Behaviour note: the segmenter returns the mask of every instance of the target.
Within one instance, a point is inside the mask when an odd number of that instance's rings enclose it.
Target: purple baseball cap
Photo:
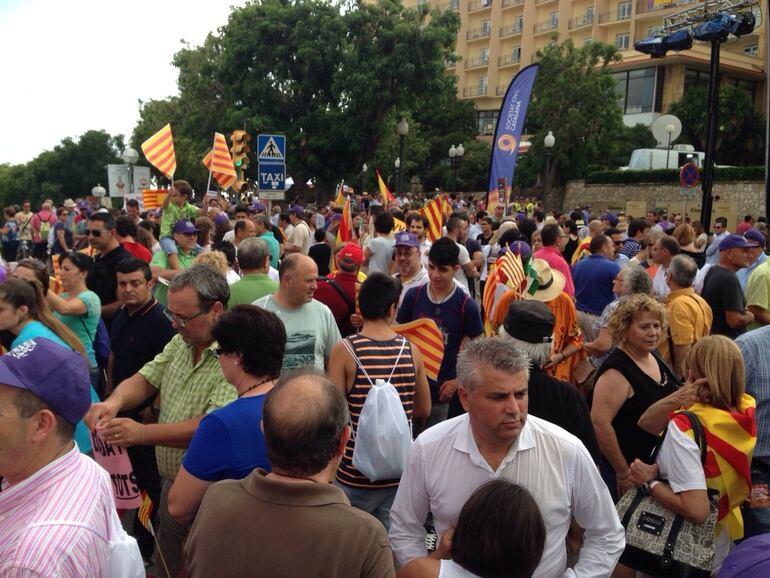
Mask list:
[[[524,241],[517,240],[510,244],[509,248],[514,254],[518,254],[522,259],[526,259],[532,257],[532,251],[530,245]]]
[[[80,354],[45,338],[36,338],[24,342],[0,357],[0,384],[27,390],[36,395],[70,423],[75,424],[81,420],[91,405],[90,382],[87,362]]]
[[[214,217],[213,221],[215,225],[224,224],[229,223],[229,218],[226,214],[222,213],[220,213]]]
[[[734,548],[723,562],[719,574],[719,578],[755,578],[763,575],[770,576],[770,534],[761,534],[745,540]]]
[[[395,235],[395,246],[405,246],[419,248],[420,244],[418,239],[416,235],[406,232],[400,232]]]
[[[752,247],[743,235],[735,234],[729,234],[723,239],[721,241],[719,245],[719,251],[724,251],[736,248],[748,248]]]
[[[197,233],[199,230],[192,222],[186,219],[181,219],[173,226],[173,233],[188,234]]]
[[[618,222],[618,218],[615,214],[611,213],[605,213],[601,218],[601,220],[605,220],[609,221],[611,226],[613,227],[617,226]]]
[[[743,235],[752,247],[764,247],[765,243],[765,238],[763,234],[759,230],[755,229],[748,229]]]
[[[291,207],[290,212],[291,213],[300,218],[304,217],[305,211],[303,207],[298,205],[294,205],[296,206]]]
[[[265,212],[268,210],[267,209],[266,205],[261,202],[257,201],[252,204],[251,209],[252,211],[257,212]]]

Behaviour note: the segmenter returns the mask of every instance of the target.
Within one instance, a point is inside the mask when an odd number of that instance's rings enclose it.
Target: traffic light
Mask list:
[[[234,130],[231,136],[231,150],[233,162],[236,168],[242,171],[248,167],[249,163],[248,153],[250,152],[250,148],[248,144],[251,139],[250,135],[244,130]]]
[[[249,183],[245,180],[237,180],[233,185],[233,190],[237,193],[242,194],[250,191],[250,187]]]

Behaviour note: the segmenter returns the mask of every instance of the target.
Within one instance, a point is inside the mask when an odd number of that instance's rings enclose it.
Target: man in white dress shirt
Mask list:
[[[538,503],[547,531],[546,549],[533,577],[609,577],[625,545],[624,532],[609,494],[586,448],[575,436],[548,422],[527,414],[529,369],[527,357],[509,340],[490,338],[468,342],[457,361],[460,400],[468,413],[441,423],[425,431],[413,444],[391,513],[390,541],[397,563],[401,565],[414,558],[426,555],[424,522],[430,510],[439,536],[454,526],[464,503],[477,488],[490,479],[504,477],[527,488]],[[566,537],[573,517],[586,532],[578,560],[573,569],[567,568]]]

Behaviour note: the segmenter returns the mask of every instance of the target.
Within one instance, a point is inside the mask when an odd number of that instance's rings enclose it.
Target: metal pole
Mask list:
[[[457,162],[455,158],[451,158],[450,160],[452,171],[453,178],[452,179],[452,193],[455,194],[456,192],[457,170]]]
[[[400,135],[399,158],[398,179],[397,183],[398,195],[401,196],[402,188],[402,177],[404,165],[403,151],[404,143],[404,135]]]
[[[670,168],[669,167],[669,163],[671,148],[671,138],[672,134],[670,131],[668,134],[668,141],[667,158],[666,169]]]
[[[549,175],[550,167],[550,150],[546,149],[545,156],[545,164],[544,183],[543,206],[543,212],[546,213],[547,199],[550,189]]]
[[[766,82],[765,86],[766,96],[766,124],[765,155],[765,217],[770,216],[770,66],[766,72]],[[767,52],[770,47],[770,25],[765,23],[765,53],[767,56]],[[770,16],[770,0],[768,2],[768,10],[765,14]]]
[[[711,232],[711,217],[713,200],[712,195],[714,172],[714,162],[718,124],[719,96],[719,69],[720,41],[714,39],[711,48],[710,71],[708,101],[708,112],[709,118],[703,174],[701,213],[700,217],[706,231]]]

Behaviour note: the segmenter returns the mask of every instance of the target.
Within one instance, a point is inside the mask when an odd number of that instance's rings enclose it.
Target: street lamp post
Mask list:
[[[669,169],[669,163],[671,148],[672,135],[676,130],[675,124],[667,124],[665,129],[668,134],[668,138],[667,159],[666,168]]]
[[[122,158],[126,166],[128,177],[128,186],[129,195],[133,195],[134,191],[133,166],[139,159],[139,154],[134,148],[128,147],[123,150]],[[124,207],[125,209],[126,198],[124,195]]]
[[[397,125],[397,130],[399,137],[399,153],[397,169],[398,167],[398,178],[397,183],[398,195],[401,196],[402,188],[402,171],[400,167],[403,156],[404,141],[409,130],[409,126],[405,118],[403,116]]]
[[[399,188],[400,190],[401,178],[401,162],[400,157],[397,157],[394,162],[394,166],[396,170],[396,186],[398,190]],[[400,197],[400,194],[397,189],[397,191],[397,193]]]
[[[545,213],[546,205],[546,200],[550,191],[550,179],[549,181],[551,151],[555,144],[555,137],[550,130],[544,139],[545,163],[545,169],[543,183],[544,181],[543,208]]]
[[[366,179],[368,168],[367,164],[365,163],[364,162],[360,175],[360,189],[359,193],[363,193],[364,190],[366,185]]]
[[[458,175],[459,166],[465,151],[463,145],[461,144],[458,146],[452,145],[449,150],[450,164],[452,172],[452,194],[456,193],[457,173]]]
[[[102,187],[100,183],[96,185],[98,186],[93,187],[91,191],[92,195],[96,197],[99,202],[99,206],[103,206],[103,200],[107,192],[104,187]]]

